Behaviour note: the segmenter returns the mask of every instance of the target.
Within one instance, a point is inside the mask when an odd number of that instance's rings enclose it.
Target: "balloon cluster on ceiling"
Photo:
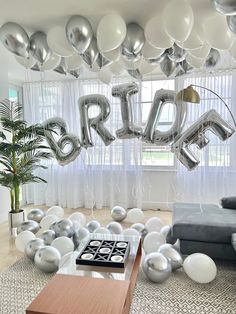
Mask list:
[[[201,25],[196,20],[191,6],[187,0],[171,0],[166,5],[164,10],[147,22],[144,29],[136,23],[126,24],[122,17],[114,13],[103,16],[99,23],[95,34],[90,23],[85,17],[77,15],[71,17],[67,22],[65,27],[56,25],[50,29],[47,34],[39,30],[29,37],[25,30],[18,24],[10,22],[4,24],[0,29],[0,38],[5,47],[16,55],[17,61],[25,67],[38,71],[54,70],[62,74],[69,73],[78,78],[80,67],[84,64],[90,70],[98,73],[98,78],[105,83],[109,83],[113,74],[118,74],[125,70],[132,76],[142,80],[142,76],[153,71],[160,66],[161,70],[167,77],[171,75],[181,75],[190,71],[194,68],[213,67],[217,64],[220,58],[219,50],[229,50],[236,59],[236,45],[234,41],[236,30],[236,9],[235,1],[212,0],[212,6],[217,10],[212,10],[213,14],[206,19]]]

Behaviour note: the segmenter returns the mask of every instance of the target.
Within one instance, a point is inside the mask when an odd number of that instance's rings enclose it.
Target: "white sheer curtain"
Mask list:
[[[177,169],[175,181],[176,196],[175,197],[176,201],[186,202],[209,203],[219,203],[220,198],[224,196],[236,195],[236,134],[233,134],[230,139],[223,142],[218,139],[213,133],[207,132],[207,136],[210,140],[209,144],[201,150],[195,149],[196,156],[198,156],[200,163],[198,167],[193,171],[189,171],[177,161]],[[206,73],[203,75],[186,78],[179,78],[177,81],[177,89],[179,90],[191,84],[197,84],[209,88],[221,96],[226,102],[231,109],[236,118],[236,93],[235,89],[236,83],[236,77],[235,73],[215,74]],[[220,115],[234,127],[233,122],[227,109],[221,101],[211,93],[196,87],[195,89],[199,92],[201,99],[200,104],[188,104],[188,116],[185,130],[204,113],[211,109],[215,109]]]
[[[23,202],[28,203],[52,205],[58,204],[64,207],[75,208],[79,207],[94,208],[92,207],[101,208],[108,205],[110,207],[118,204],[125,207],[142,207],[142,168],[141,164],[142,148],[141,140],[136,139],[122,140],[116,139],[110,146],[105,146],[97,134],[98,133],[92,131],[93,142],[95,143],[94,147],[86,149],[82,149],[82,151],[75,161],[63,167],[59,165],[55,159],[48,162],[48,169],[40,171],[39,174],[47,180],[47,184],[31,184],[25,187],[23,191]],[[108,85],[104,85],[97,80],[73,80],[71,81],[30,83],[26,83],[23,87],[24,97],[24,113],[26,121],[30,123],[35,123],[42,122],[49,118],[57,116],[62,118],[66,121],[68,128],[68,132],[76,134],[80,136],[80,125],[78,105],[78,100],[81,96],[93,94],[100,94],[105,96],[109,99],[111,106],[111,113],[108,120],[105,125],[114,136],[116,130],[122,126],[119,98],[112,97],[111,92],[112,86],[126,82],[123,80],[117,80]],[[134,123],[141,125],[141,115],[140,102],[137,97],[133,96],[132,104],[134,116]],[[95,115],[98,111],[96,105],[88,114]]]

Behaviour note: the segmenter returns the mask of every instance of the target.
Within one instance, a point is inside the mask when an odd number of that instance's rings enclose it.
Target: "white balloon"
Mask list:
[[[111,233],[107,228],[103,227],[100,227],[96,229],[94,233],[103,234],[111,234]]]
[[[234,60],[236,61],[236,40],[235,40],[232,46],[229,51]]]
[[[128,222],[135,223],[142,222],[144,218],[144,214],[142,210],[138,208],[134,208],[130,210],[129,210],[127,214],[127,219],[130,221]]]
[[[15,57],[16,61],[27,69],[30,69],[36,62],[36,61],[30,53],[29,56],[24,58],[24,57],[19,56],[15,55]]]
[[[183,48],[189,50],[200,48],[203,46],[205,40],[204,33],[202,25],[194,24],[193,28],[189,36],[185,42],[181,43],[178,42],[178,45]]]
[[[148,59],[151,58],[156,58],[162,55],[165,50],[163,49],[157,48],[151,45],[146,41],[142,49],[142,53],[143,57]]]
[[[158,66],[157,64],[152,64],[143,59],[140,64],[139,68],[138,68],[140,73],[143,75],[153,72]]]
[[[153,217],[151,218],[146,222],[145,226],[149,233],[150,232],[160,232],[161,228],[164,226],[164,222],[159,218],[157,217]]]
[[[200,253],[196,253],[189,255],[184,261],[183,266],[185,273],[194,281],[198,283],[205,284],[210,282],[213,281],[216,276],[217,272],[217,269],[215,264],[213,260],[208,256],[204,254]]]
[[[72,272],[72,271],[76,271],[76,260],[79,254],[79,252],[78,251],[74,251],[66,254],[60,259],[59,265],[59,269],[63,267],[64,266]],[[66,267],[65,265],[66,263]]]
[[[137,69],[140,65],[142,60],[141,57],[136,61],[135,62],[127,60],[123,58],[121,59],[124,66],[124,68],[129,69]]]
[[[60,56],[65,57],[71,56],[71,55],[75,53],[75,52],[70,44],[67,39],[66,34],[65,27],[59,26],[55,26],[51,28],[47,34],[47,41],[48,45],[53,52]]]
[[[214,48],[221,50],[228,50],[232,46],[234,37],[227,24],[227,22],[225,16],[217,13],[207,19],[203,25],[205,37],[207,42]]]
[[[124,70],[124,67],[122,62],[120,61],[116,61],[118,62],[115,62],[110,65],[109,64],[109,68],[112,74],[113,73],[115,75],[121,74]]]
[[[50,207],[46,212],[46,215],[54,215],[58,217],[59,219],[63,218],[64,214],[64,209],[62,207],[58,206],[54,206]]]
[[[144,239],[143,243],[143,247],[146,254],[154,252],[157,252],[159,248],[161,245],[166,243],[166,241],[162,234],[161,234],[158,232],[149,232]]]
[[[163,227],[162,227],[160,231],[160,235],[161,233],[166,240],[167,236],[171,230],[171,226],[167,225]]]
[[[175,41],[183,42],[187,39],[190,34],[192,30],[194,20],[194,16],[193,11],[188,1],[184,0],[178,1],[180,0],[171,0],[166,6],[163,12],[163,24],[166,31],[169,36]]]
[[[119,47],[125,38],[127,30],[126,28],[126,24],[122,17],[117,14],[112,13],[105,16],[101,19],[98,25],[97,30],[97,39],[98,47],[100,51],[105,52],[113,50]]]
[[[188,54],[193,56],[199,58],[205,59],[208,55],[210,51],[211,47],[208,43],[205,42],[202,46],[202,47],[192,50],[190,50],[189,49]]]
[[[65,256],[64,255],[73,251],[74,251],[74,245],[73,241],[69,238],[64,236],[56,238],[52,241],[51,246],[54,247],[60,252],[61,256]]]
[[[53,215],[47,215],[44,217],[43,218],[40,222],[40,226],[42,230],[42,231],[47,230],[48,230],[52,223],[53,224],[55,222],[56,222],[60,219],[57,216],[52,214]]]
[[[128,228],[124,230],[123,233],[124,236],[139,236],[140,238],[140,235],[138,231],[134,229],[130,228]]]
[[[107,52],[101,52],[102,55],[107,59],[111,61],[117,61],[119,60],[121,55],[121,51],[120,47],[119,47],[115,49]]]
[[[78,55],[74,54],[76,55],[73,55],[69,57],[65,58],[65,61],[66,69],[70,71],[76,70],[80,68],[83,62],[82,58]]]
[[[146,39],[149,43],[151,45],[157,48],[164,49],[171,47],[173,43],[173,41],[168,34],[167,34],[163,25],[163,21],[162,16],[155,16],[148,21],[145,27],[144,31]]]
[[[205,63],[205,59],[199,58],[196,57],[189,54],[186,56],[186,60],[188,63],[189,64],[193,67],[196,68],[201,68],[203,67]]]
[[[86,63],[84,63],[85,67],[90,71],[96,73],[100,71],[101,69],[97,63],[95,62],[96,63],[92,64],[92,67],[90,66]]]
[[[30,241],[36,238],[35,234],[30,231],[22,231],[22,232],[18,234],[15,240],[15,244],[17,249],[18,250],[23,253],[25,249],[25,247],[28,243]]]
[[[85,226],[86,224],[86,217],[83,213],[77,212],[76,212],[72,214],[67,218],[70,219],[72,221],[76,229],[78,229]]]
[[[50,70],[54,69],[59,65],[61,61],[61,57],[54,53],[52,53],[49,59],[43,63],[40,67],[40,69],[44,71],[45,70]]]
[[[110,83],[112,78],[112,74],[109,70],[108,68],[102,68],[104,69],[100,69],[102,70],[98,72],[98,77],[100,81],[106,84],[109,84]]]

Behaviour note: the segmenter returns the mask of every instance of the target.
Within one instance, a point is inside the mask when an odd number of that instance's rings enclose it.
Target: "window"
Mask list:
[[[168,167],[174,167],[174,154],[170,150],[170,145],[162,146],[158,146],[155,144],[151,144],[143,143],[142,156],[142,165],[149,167],[153,166]],[[142,82],[141,94],[142,116],[142,125],[144,129],[148,119],[148,118],[151,107],[156,91],[162,89],[175,90],[175,83],[174,79],[170,80],[166,80],[146,81]],[[173,122],[175,113],[175,105],[167,103],[164,107],[162,111],[160,119],[158,125],[158,130],[165,131],[169,129]]]
[[[22,88],[18,86],[12,85],[10,85],[8,91],[8,97],[10,101],[18,102],[18,103],[22,104]]]

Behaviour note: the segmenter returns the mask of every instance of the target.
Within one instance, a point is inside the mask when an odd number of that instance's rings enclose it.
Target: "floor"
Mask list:
[[[18,258],[22,256],[22,253],[18,252],[15,247],[14,238],[9,237],[8,228],[8,222],[0,224],[0,240],[1,238],[0,247],[0,272],[7,268],[15,262]],[[97,209],[93,211],[92,210],[80,208],[79,210],[73,209],[65,209],[65,217],[67,217],[71,214],[76,211],[80,211],[86,215],[88,221],[95,219],[99,221],[104,227],[111,221],[110,210],[106,209]],[[172,220],[172,213],[167,211],[162,211],[146,210],[144,211],[145,217],[144,222],[150,218],[154,216],[158,217],[163,220],[167,224],[171,224]],[[129,227],[130,223],[126,221],[122,222],[123,227]],[[28,206],[24,210],[28,211],[36,206]],[[36,207],[45,210],[48,208],[44,206],[38,206]]]

